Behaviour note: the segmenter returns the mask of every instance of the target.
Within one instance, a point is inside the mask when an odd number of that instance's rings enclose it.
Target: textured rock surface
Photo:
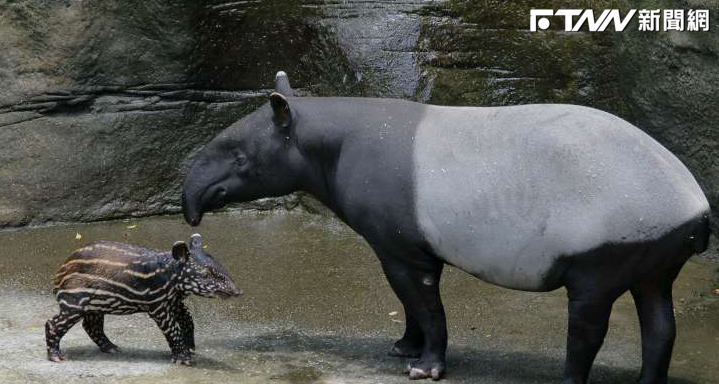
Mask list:
[[[192,47],[193,12],[185,12],[190,3],[142,2],[39,1],[25,2],[5,1],[0,4],[0,129],[0,142],[4,143],[0,155],[0,225],[15,225],[48,220],[91,220],[129,214],[160,213],[167,203],[167,191],[182,160],[192,148],[241,114],[239,108],[232,108],[231,103],[242,105],[244,98],[208,99],[202,93],[187,95],[194,86],[187,83]]]
[[[0,1],[0,143],[0,226],[13,226],[50,221],[87,221],[123,216],[155,214],[178,210],[181,173],[191,153],[228,125],[264,102],[276,68],[289,68],[299,84],[342,84],[342,76],[323,69],[327,62],[338,61],[329,68],[343,69],[347,66],[334,42],[323,38],[321,26],[312,23],[314,10],[279,2],[239,2],[202,5],[193,1],[112,1],[104,2],[84,1],[28,2]],[[297,197],[257,202],[254,207],[297,206]],[[322,91],[335,89],[327,85]]]
[[[500,105],[545,102],[585,104],[612,112],[642,127],[677,154],[693,170],[715,207],[719,202],[719,81],[719,35],[715,27],[711,32],[688,33],[638,32],[636,20],[622,33],[565,33],[555,28],[539,33],[528,32],[530,8],[662,8],[711,8],[713,27],[719,11],[713,1],[693,0],[687,2],[535,1],[324,0],[176,1],[0,1],[0,143],[0,226],[55,220],[92,220],[118,216],[150,214],[177,210],[179,181],[186,156],[224,127],[261,103],[277,69],[287,70],[294,85],[307,94],[402,97],[438,104],[467,105]],[[259,202],[259,207],[317,207],[310,199],[296,196]]]
[[[668,1],[658,2],[642,1],[641,5],[647,7],[702,9],[711,9],[711,32],[696,33],[680,32],[648,34],[634,30],[621,42],[621,84],[620,91],[627,99],[627,119],[635,123],[675,153],[689,167],[704,189],[714,212],[714,233],[719,233],[719,173],[719,27],[719,2],[692,0],[685,4]]]

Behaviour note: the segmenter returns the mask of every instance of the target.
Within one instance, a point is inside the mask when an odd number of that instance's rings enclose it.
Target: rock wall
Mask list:
[[[638,32],[635,20],[624,33],[565,33],[555,28],[532,34],[528,30],[530,8],[711,8],[713,27],[719,13],[715,3],[707,1],[588,1],[348,0],[171,1],[18,1],[0,0],[0,163],[0,227],[50,221],[82,221],[177,211],[182,170],[193,152],[223,128],[263,103],[277,69],[287,71],[294,85],[306,94],[400,97],[437,104],[460,105],[503,105],[544,102],[584,104],[613,112],[644,129],[676,153],[693,170],[715,207],[719,202],[719,80],[719,35],[714,27],[711,32]],[[261,207],[294,206],[308,200],[295,197],[260,202]]]
[[[710,24],[711,32],[676,32],[656,34],[634,31],[621,41],[620,71],[621,77],[620,93],[627,98],[625,117],[636,124],[676,154],[687,166],[698,180],[706,193],[714,212],[713,232],[719,235],[719,149],[719,3],[705,0],[691,0],[683,2],[664,1],[660,2],[640,1],[640,5],[646,7],[701,9],[710,9],[711,19]],[[719,242],[715,241],[715,247],[719,248]]]
[[[287,68],[297,83],[327,94],[341,86],[347,65],[339,48],[319,24],[313,23],[315,10],[287,1],[213,3],[190,1],[4,1],[0,1],[0,144],[0,226],[15,226],[53,221],[86,221],[178,211],[182,171],[196,149],[225,127],[263,103],[277,68]],[[285,199],[261,202],[261,208],[285,203]],[[296,205],[296,199],[286,199],[288,205]]]
[[[0,141],[0,225],[19,225],[54,220],[86,221],[135,214],[161,213],[177,199],[173,193],[178,168],[192,149],[251,108],[252,92],[207,92],[191,82],[192,56],[197,9],[191,2],[135,1],[121,2],[77,1],[5,1],[0,3]]]

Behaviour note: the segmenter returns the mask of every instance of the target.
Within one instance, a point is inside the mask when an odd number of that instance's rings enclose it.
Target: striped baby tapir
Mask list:
[[[201,234],[193,234],[190,239],[190,246],[181,241],[174,243],[171,251],[141,248],[116,242],[97,242],[76,250],[60,268],[55,278],[53,292],[59,304],[61,312],[46,322],[45,328],[48,360],[56,362],[65,360],[59,346],[61,339],[71,327],[81,320],[83,328],[103,353],[114,353],[118,351],[118,347],[110,341],[104,332],[104,315],[124,315],[145,312],[154,320],[163,333],[172,351],[172,362],[184,365],[193,365],[194,343],[194,324],[190,313],[183,300],[191,294],[214,298],[227,298],[242,295],[230,275],[212,256],[204,251]]]

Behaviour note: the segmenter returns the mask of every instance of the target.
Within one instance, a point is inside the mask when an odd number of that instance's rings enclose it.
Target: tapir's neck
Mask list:
[[[312,194],[342,218],[345,216],[341,202],[336,200],[340,197],[339,189],[346,189],[347,168],[341,166],[340,161],[352,158],[352,163],[371,163],[386,160],[396,163],[395,159],[376,159],[366,158],[368,153],[387,153],[407,150],[413,140],[414,128],[423,115],[426,106],[416,103],[393,99],[351,98],[318,98],[305,97],[288,99],[295,114],[295,129],[297,144],[304,162],[304,171],[300,188]]]
[[[326,105],[322,106],[322,98],[293,98],[289,100],[293,108],[297,124],[295,128],[298,147],[304,160],[303,176],[300,181],[300,189],[311,194],[341,217],[343,216],[335,198],[334,190],[335,186],[335,178],[338,160],[342,152],[343,144],[351,131],[357,128],[354,123],[354,119],[350,119],[342,114],[328,109]]]

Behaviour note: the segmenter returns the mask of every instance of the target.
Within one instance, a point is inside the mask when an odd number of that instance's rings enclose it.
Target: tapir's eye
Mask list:
[[[240,154],[238,155],[237,155],[235,159],[235,163],[238,165],[244,165],[247,161],[247,157],[244,155]]]

